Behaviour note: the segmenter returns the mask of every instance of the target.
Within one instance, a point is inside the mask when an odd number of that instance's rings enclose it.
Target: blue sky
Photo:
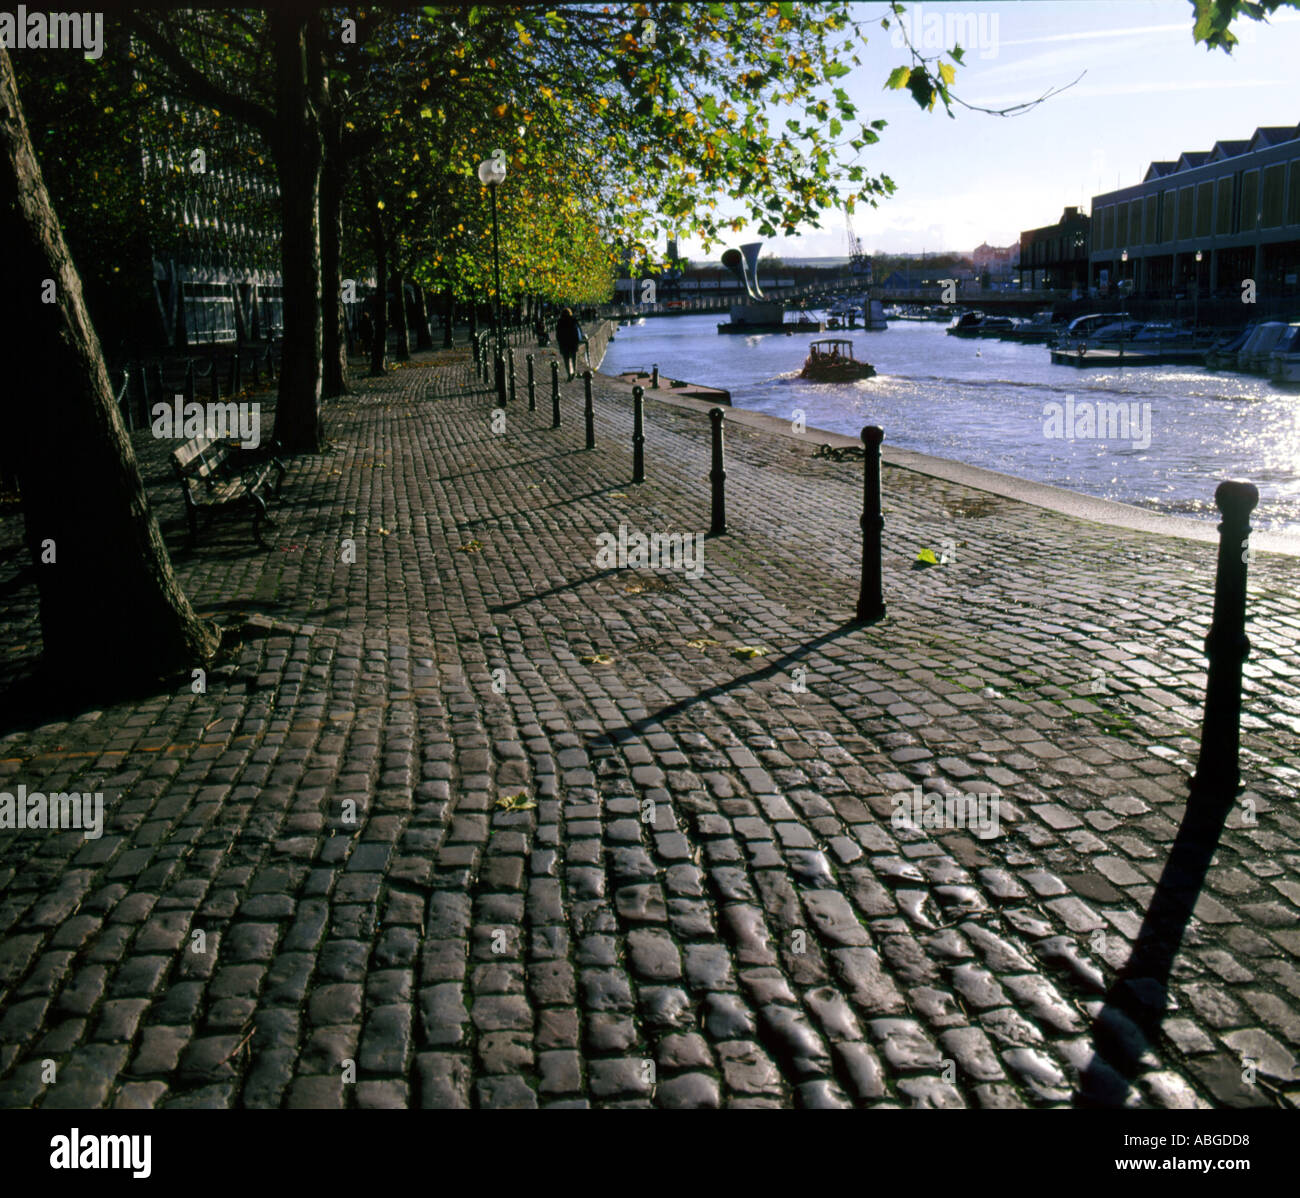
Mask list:
[[[965,101],[996,108],[1017,104],[1082,77],[1073,87],[1023,115],[1006,118],[958,109],[956,119],[921,111],[907,93],[882,91],[889,70],[907,60],[877,23],[885,4],[857,5],[875,31],[847,85],[863,116],[890,122],[864,160],[872,173],[890,174],[898,188],[893,197],[854,215],[855,228],[869,252],[969,249],[982,242],[1005,246],[1017,240],[1020,230],[1055,222],[1066,204],[1088,209],[1091,195],[1140,181],[1152,159],[1176,158],[1184,149],[1209,149],[1217,139],[1248,138],[1257,126],[1300,123],[1300,11],[1281,11],[1266,25],[1241,19],[1233,28],[1242,42],[1230,56],[1192,43],[1192,6],[1185,0],[1018,0],[1012,3],[910,4],[912,30],[920,39],[954,17],[981,33],[958,72],[956,90]],[[788,256],[842,255],[848,251],[843,216],[831,213],[801,238],[771,238],[763,251]],[[687,242],[682,251],[700,257],[699,245]],[[737,234],[731,244],[756,238]]]

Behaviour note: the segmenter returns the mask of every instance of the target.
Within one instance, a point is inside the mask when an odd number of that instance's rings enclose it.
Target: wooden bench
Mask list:
[[[208,522],[215,509],[227,506],[251,508],[254,538],[260,546],[266,547],[260,534],[263,522],[274,523],[267,511],[267,501],[274,496],[278,497],[286,468],[276,455],[279,443],[271,440],[265,453],[242,450],[233,442],[199,435],[187,441],[172,453],[173,468],[181,485],[189,523],[191,546],[197,541],[199,512]]]

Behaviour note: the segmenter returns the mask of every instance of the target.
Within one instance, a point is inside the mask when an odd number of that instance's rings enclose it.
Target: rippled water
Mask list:
[[[948,337],[942,324],[896,322],[886,331],[831,334],[853,339],[855,356],[875,365],[877,377],[850,384],[810,384],[798,379],[810,335],[719,336],[716,315],[648,319],[619,331],[601,367],[609,373],[660,365],[661,374],[729,389],[735,405],[787,418],[801,408],[809,426],[856,435],[864,424],[881,424],[890,444],[1160,511],[1214,518],[1214,487],[1224,478],[1250,479],[1261,491],[1255,526],[1300,533],[1300,390],[1282,389],[1265,379],[1196,367],[1078,368],[1051,364],[1048,347]],[[1128,439],[1066,439],[1048,435],[1052,403],[1064,408],[1072,395],[1076,431],[1084,431],[1082,409],[1098,404],[1126,403],[1139,431],[1149,430],[1149,445],[1130,427]]]

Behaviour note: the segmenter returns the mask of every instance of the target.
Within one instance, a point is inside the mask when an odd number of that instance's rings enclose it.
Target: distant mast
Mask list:
[[[870,257],[863,250],[861,241],[856,235],[850,216],[846,208],[845,215],[846,231],[849,249],[849,268],[851,275],[862,280],[869,285],[872,281],[873,270]]]

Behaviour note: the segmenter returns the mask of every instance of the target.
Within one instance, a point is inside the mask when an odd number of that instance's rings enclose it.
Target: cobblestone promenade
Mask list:
[[[1300,818],[1300,612],[1295,559],[1261,554],[1251,568],[1243,802],[1234,809],[1171,975],[1163,1032],[1148,1043],[1103,1002],[1146,912],[1180,820],[1196,753],[1215,548],[1087,524],[898,468],[885,467],[887,620],[855,628],[862,464],[813,457],[817,441],[728,426],[728,536],[704,541],[702,573],[601,567],[598,534],[708,531],[708,422],[703,412],[647,400],[647,483],[632,487],[630,389],[597,379],[597,451],[584,450],[580,382],[564,385],[564,427],[550,429],[549,367],[533,414],[522,391],[495,433],[490,392],[471,385],[461,351],[427,356],[326,406],[330,451],[291,462],[268,552],[252,545],[247,520],[227,515],[190,551],[164,444],[137,433],[141,463],[183,586],[199,610],[234,628],[230,653],[197,695],[186,678],[146,699],[58,716],[37,711],[0,740],[0,791],[105,791],[105,833],[0,831],[0,1106],[816,1106],[1288,1106],[1300,1099]],[[0,509],[0,672],[11,678],[40,648],[34,588],[15,509]],[[997,794],[998,835],[894,824],[895,795]],[[955,561],[914,571],[916,552],[948,542]]]

